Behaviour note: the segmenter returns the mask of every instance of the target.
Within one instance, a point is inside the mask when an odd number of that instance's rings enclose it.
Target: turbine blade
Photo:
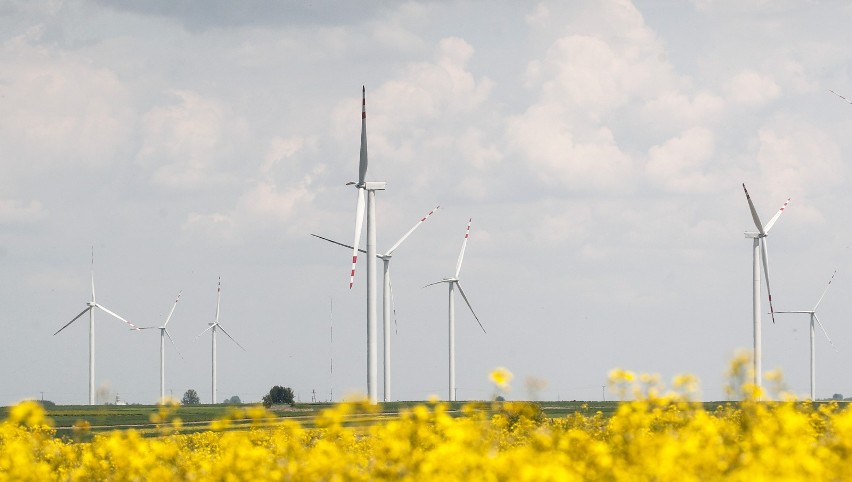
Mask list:
[[[812,311],[776,311],[773,313],[778,314],[809,314],[814,312]]]
[[[836,274],[837,269],[835,269],[827,285],[818,301],[815,306],[813,311],[816,311],[817,308],[823,299],[831,284]]]
[[[124,322],[128,325],[133,329],[136,330],[138,329],[134,324],[130,322],[113,312],[99,304],[95,303],[94,306],[95,306],[107,313],[120,320]]]
[[[78,319],[84,314],[93,308],[89,306],[77,315],[70,321],[63,326],[53,334],[54,336],[63,330],[71,324]]]
[[[365,208],[364,194],[365,190],[361,188],[358,188],[358,194],[356,206],[355,235],[352,247],[353,251],[349,288],[351,289],[354,284],[355,273],[358,253],[358,248],[360,241]]]
[[[324,240],[343,247],[351,249],[356,249],[353,246],[346,244],[327,238],[311,233],[311,236]],[[366,250],[358,248],[358,251],[362,253],[366,253]]]
[[[197,339],[205,333],[213,328],[213,327],[218,325],[218,323],[212,323],[204,330],[196,336],[196,340]]]
[[[775,323],[774,312],[775,314],[772,299],[769,276],[768,271],[768,261],[767,240],[765,236],[760,239],[761,256],[768,298],[770,308],[770,312],[772,317],[772,322]]]
[[[368,165],[367,146],[366,121],[366,110],[365,91],[365,87],[362,85],[362,119],[361,140],[360,149],[359,172],[359,176],[358,187],[363,186],[365,182],[367,169]]]
[[[460,253],[457,263],[455,274],[454,278],[458,278],[463,260],[464,253],[469,236],[470,229],[472,221],[472,217],[469,221],[466,231],[464,239]]]
[[[834,349],[837,351],[837,348],[833,343],[824,327],[820,321],[817,315],[814,313],[813,315],[818,324],[822,330],[826,338]]]
[[[437,281],[426,285],[421,288],[423,288],[431,286],[442,283],[446,282],[446,280],[440,280],[442,281]]]
[[[459,289],[459,291],[462,296],[462,297],[477,321],[483,332],[487,334],[487,333],[484,328],[478,317],[474,311],[459,282],[456,282],[456,285]]]
[[[833,349],[837,352],[838,350],[836,346],[830,338],[826,330],[816,314],[814,314],[814,317],[824,334],[826,338],[829,342]]]
[[[168,331],[164,328],[162,328],[163,332],[165,333],[169,340],[171,342],[181,359],[185,359],[184,358],[178,349],[177,346],[170,335]]]
[[[92,302],[96,301],[95,293],[94,274],[94,248],[92,245],[91,252],[92,250],[91,261],[91,280],[92,298]]]
[[[834,94],[842,99],[848,103],[852,104],[852,101],[846,97],[830,89],[828,91]]]
[[[179,301],[182,293],[182,289],[178,294],[175,302],[163,326],[164,328],[168,324],[176,307]]]
[[[754,222],[760,234],[765,234],[763,227],[755,208],[746,188],[744,182],[742,185],[745,193]]]
[[[410,230],[389,249],[385,254],[386,256],[390,256],[418,227],[422,224],[436,211],[441,207],[438,206],[432,210],[425,216],[418,221]]]
[[[777,220],[784,211],[790,202],[792,198],[788,198],[784,203],[777,213],[772,217],[768,223],[765,228],[765,232],[768,233]]]
[[[218,278],[217,293],[217,301],[215,319],[215,324],[218,324],[219,320],[220,310],[221,285],[221,277]]]
[[[227,332],[221,325],[219,325],[219,329],[238,346],[245,351],[248,351],[241,345],[229,334]]]

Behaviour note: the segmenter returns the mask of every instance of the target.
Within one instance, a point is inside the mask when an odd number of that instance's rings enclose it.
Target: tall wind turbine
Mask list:
[[[164,354],[165,346],[164,342],[166,336],[173,345],[177,352],[177,347],[167,330],[167,326],[180,299],[182,291],[178,293],[178,294],[174,304],[167,317],[166,320],[162,326],[156,327],[152,326],[139,328],[140,330],[158,328],[160,331],[160,394],[159,403],[165,403],[164,386],[165,358]],[[178,353],[180,355],[179,350]]]
[[[815,395],[815,322],[819,325],[830,344],[834,346],[824,327],[815,313],[819,305],[823,299],[831,284],[836,274],[835,270],[821,296],[812,310],[794,311],[777,311],[778,314],[789,313],[801,313],[810,315],[810,400],[816,400]]]
[[[377,343],[376,339],[377,325],[376,300],[376,232],[375,209],[375,192],[386,189],[386,182],[372,182],[366,181],[366,175],[368,163],[367,150],[365,86],[362,86],[362,122],[359,169],[359,178],[357,183],[351,182],[346,184],[356,186],[358,195],[356,205],[355,234],[352,246],[353,251],[349,285],[350,290],[354,284],[355,271],[361,235],[364,213],[364,194],[367,193],[367,202],[366,206],[367,214],[367,390],[370,403],[376,404],[377,400]]]
[[[383,336],[384,348],[383,352],[384,374],[384,402],[391,402],[391,361],[390,354],[391,350],[390,329],[392,305],[392,287],[390,275],[390,262],[394,252],[408,237],[436,211],[441,207],[439,205],[420,220],[387,251],[383,254],[375,255],[383,261]],[[310,235],[343,247],[353,249],[353,246],[349,245],[327,238],[314,234]],[[366,253],[366,250],[358,249],[359,252]]]
[[[774,324],[774,310],[772,302],[768,270],[768,260],[767,239],[768,233],[790,202],[790,198],[787,199],[779,210],[764,227],[761,222],[744,183],[743,187],[755,225],[758,232],[745,232],[745,238],[753,238],[753,319],[754,341],[754,385],[760,389],[762,382],[762,369],[761,360],[762,356],[761,337],[760,284],[760,265],[762,260],[763,269],[772,319]]]
[[[87,307],[70,321],[54,333],[54,336],[63,330],[74,322],[88,312],[89,316],[89,405],[95,405],[95,346],[94,315],[95,307],[110,315],[122,321],[131,327],[131,329],[138,329],[135,325],[96,302],[93,268],[94,264],[94,254],[92,249],[92,263],[91,278],[92,300],[86,303]]]
[[[217,301],[215,321],[209,324],[209,327],[199,334],[196,339],[208,331],[211,331],[212,335],[212,348],[211,352],[212,364],[211,401],[211,404],[217,404],[217,352],[216,335],[217,329],[220,330],[238,346],[246,352],[245,348],[236,341],[219,323],[221,286],[221,276],[218,281],[217,294]]]
[[[454,333],[455,329],[454,296],[454,288],[457,286],[462,297],[484,333],[486,333],[478,317],[474,311],[460,284],[459,277],[461,267],[466,246],[469,236],[472,219],[470,219],[467,228],[457,264],[454,276],[449,278],[445,278],[440,281],[428,284],[423,288],[441,283],[447,283],[449,288],[449,308],[448,312],[449,316],[449,401],[456,401],[455,353],[455,338]]]

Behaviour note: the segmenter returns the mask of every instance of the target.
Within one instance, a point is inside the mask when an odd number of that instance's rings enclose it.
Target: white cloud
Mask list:
[[[151,179],[154,184],[176,189],[188,189],[209,188],[221,185],[231,179],[224,165],[228,161],[247,161],[238,148],[243,146],[247,129],[246,122],[235,116],[227,107],[214,100],[204,98],[192,91],[173,91],[178,102],[171,105],[154,107],[145,114],[142,120],[142,146],[137,155],[137,162],[153,171]]]
[[[16,199],[0,199],[0,224],[23,224],[35,222],[47,217],[48,213],[40,201],[32,201],[26,202]]]
[[[33,28],[23,35],[7,41],[0,47],[0,87],[3,103],[3,114],[0,118],[0,144],[4,145],[4,157],[9,160],[25,161],[29,166],[39,169],[54,169],[66,166],[102,166],[114,162],[116,157],[123,152],[133,126],[133,111],[131,99],[125,86],[110,69],[95,64],[75,52],[61,52],[37,46],[43,32],[43,28]]]
[[[661,145],[652,147],[649,152],[649,160],[646,166],[646,173],[652,181],[668,190],[683,193],[693,193],[712,192],[716,187],[717,180],[710,171],[708,164],[714,151],[714,137],[712,132],[705,128],[696,127],[684,131],[680,136],[668,140]]]
[[[752,70],[746,70],[737,74],[727,82],[725,88],[727,98],[736,103],[749,105],[752,106],[764,104],[779,97],[781,93],[780,87],[771,76],[765,75]]]

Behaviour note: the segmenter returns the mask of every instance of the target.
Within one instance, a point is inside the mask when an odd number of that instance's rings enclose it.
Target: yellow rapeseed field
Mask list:
[[[564,418],[547,419],[533,403],[494,403],[481,410],[472,403],[461,414],[450,414],[442,403],[430,402],[405,411],[393,419],[358,427],[345,426],[346,415],[374,409],[365,403],[342,403],[316,416],[316,428],[305,428],[295,422],[262,423],[270,415],[259,407],[236,411],[228,418],[214,422],[209,431],[191,434],[172,433],[180,426],[167,405],[151,420],[160,425],[160,436],[145,438],[132,429],[96,435],[90,443],[57,439],[41,406],[31,401],[12,407],[8,419],[0,423],[0,480],[25,481],[73,480],[194,481],[262,481],[267,480],[326,481],[436,480],[443,481],[680,481],[737,480],[741,481],[852,480],[852,410],[834,403],[815,405],[782,397],[782,401],[758,401],[763,395],[744,382],[733,386],[732,393],[743,397],[743,401],[710,411],[694,400],[698,382],[690,376],[677,377],[668,390],[655,378],[615,369],[610,376],[613,388],[631,401],[622,403],[612,416],[575,414]],[[747,357],[740,357],[733,362],[732,378],[741,382],[746,376]],[[229,420],[248,418],[258,421],[250,430],[228,430]],[[502,368],[491,377],[499,388],[505,388],[512,375]]]

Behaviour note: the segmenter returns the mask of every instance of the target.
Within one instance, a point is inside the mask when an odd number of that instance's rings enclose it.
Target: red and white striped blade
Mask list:
[[[122,321],[128,325],[133,329],[138,329],[134,324],[130,322],[113,312],[99,304],[95,303],[94,306],[98,307],[98,308],[116,318]]]
[[[828,90],[848,103],[852,104],[852,101],[846,97],[830,89]]]
[[[352,244],[353,249],[349,288],[353,287],[354,283],[356,266],[358,254],[358,248],[360,241],[365,209],[364,189],[358,187],[358,194],[356,206],[356,212],[355,227],[354,240]]]
[[[178,302],[179,302],[182,293],[182,289],[178,294],[175,302],[167,317],[167,318],[163,326],[164,327],[168,324],[172,316]]]
[[[777,220],[784,211],[790,202],[792,198],[788,198],[784,203],[777,213],[771,218],[769,222],[765,227],[765,232],[768,233]]]
[[[816,304],[814,308],[815,312],[817,308],[823,299],[831,284],[836,274],[837,269],[836,271],[835,269],[828,283],[821,296]]]
[[[362,118],[361,141],[360,149],[359,172],[359,179],[358,186],[364,186],[368,164],[367,147],[366,122],[366,110],[365,91],[365,87],[362,85]]]
[[[457,286],[462,297],[467,305],[474,316],[477,322],[483,331],[483,332],[487,334],[483,326],[468,300],[459,282],[455,282]]]
[[[462,246],[458,260],[456,269],[454,277],[458,278],[462,264],[465,251],[466,245],[468,241],[472,219],[472,217],[468,223]]]
[[[763,267],[765,282],[767,288],[767,292],[770,309],[770,313],[772,318],[772,322],[775,323],[774,314],[775,314],[772,299],[769,276],[768,271],[768,261],[767,238],[763,237],[759,238],[760,242],[761,256]]]
[[[763,226],[756,211],[755,207],[752,201],[744,183],[742,185],[747,199],[753,220],[757,229],[760,234],[765,234]]]
[[[441,207],[438,206],[432,210],[425,216],[418,221],[410,230],[389,249],[384,255],[390,256],[417,228],[421,225],[434,213]]]

